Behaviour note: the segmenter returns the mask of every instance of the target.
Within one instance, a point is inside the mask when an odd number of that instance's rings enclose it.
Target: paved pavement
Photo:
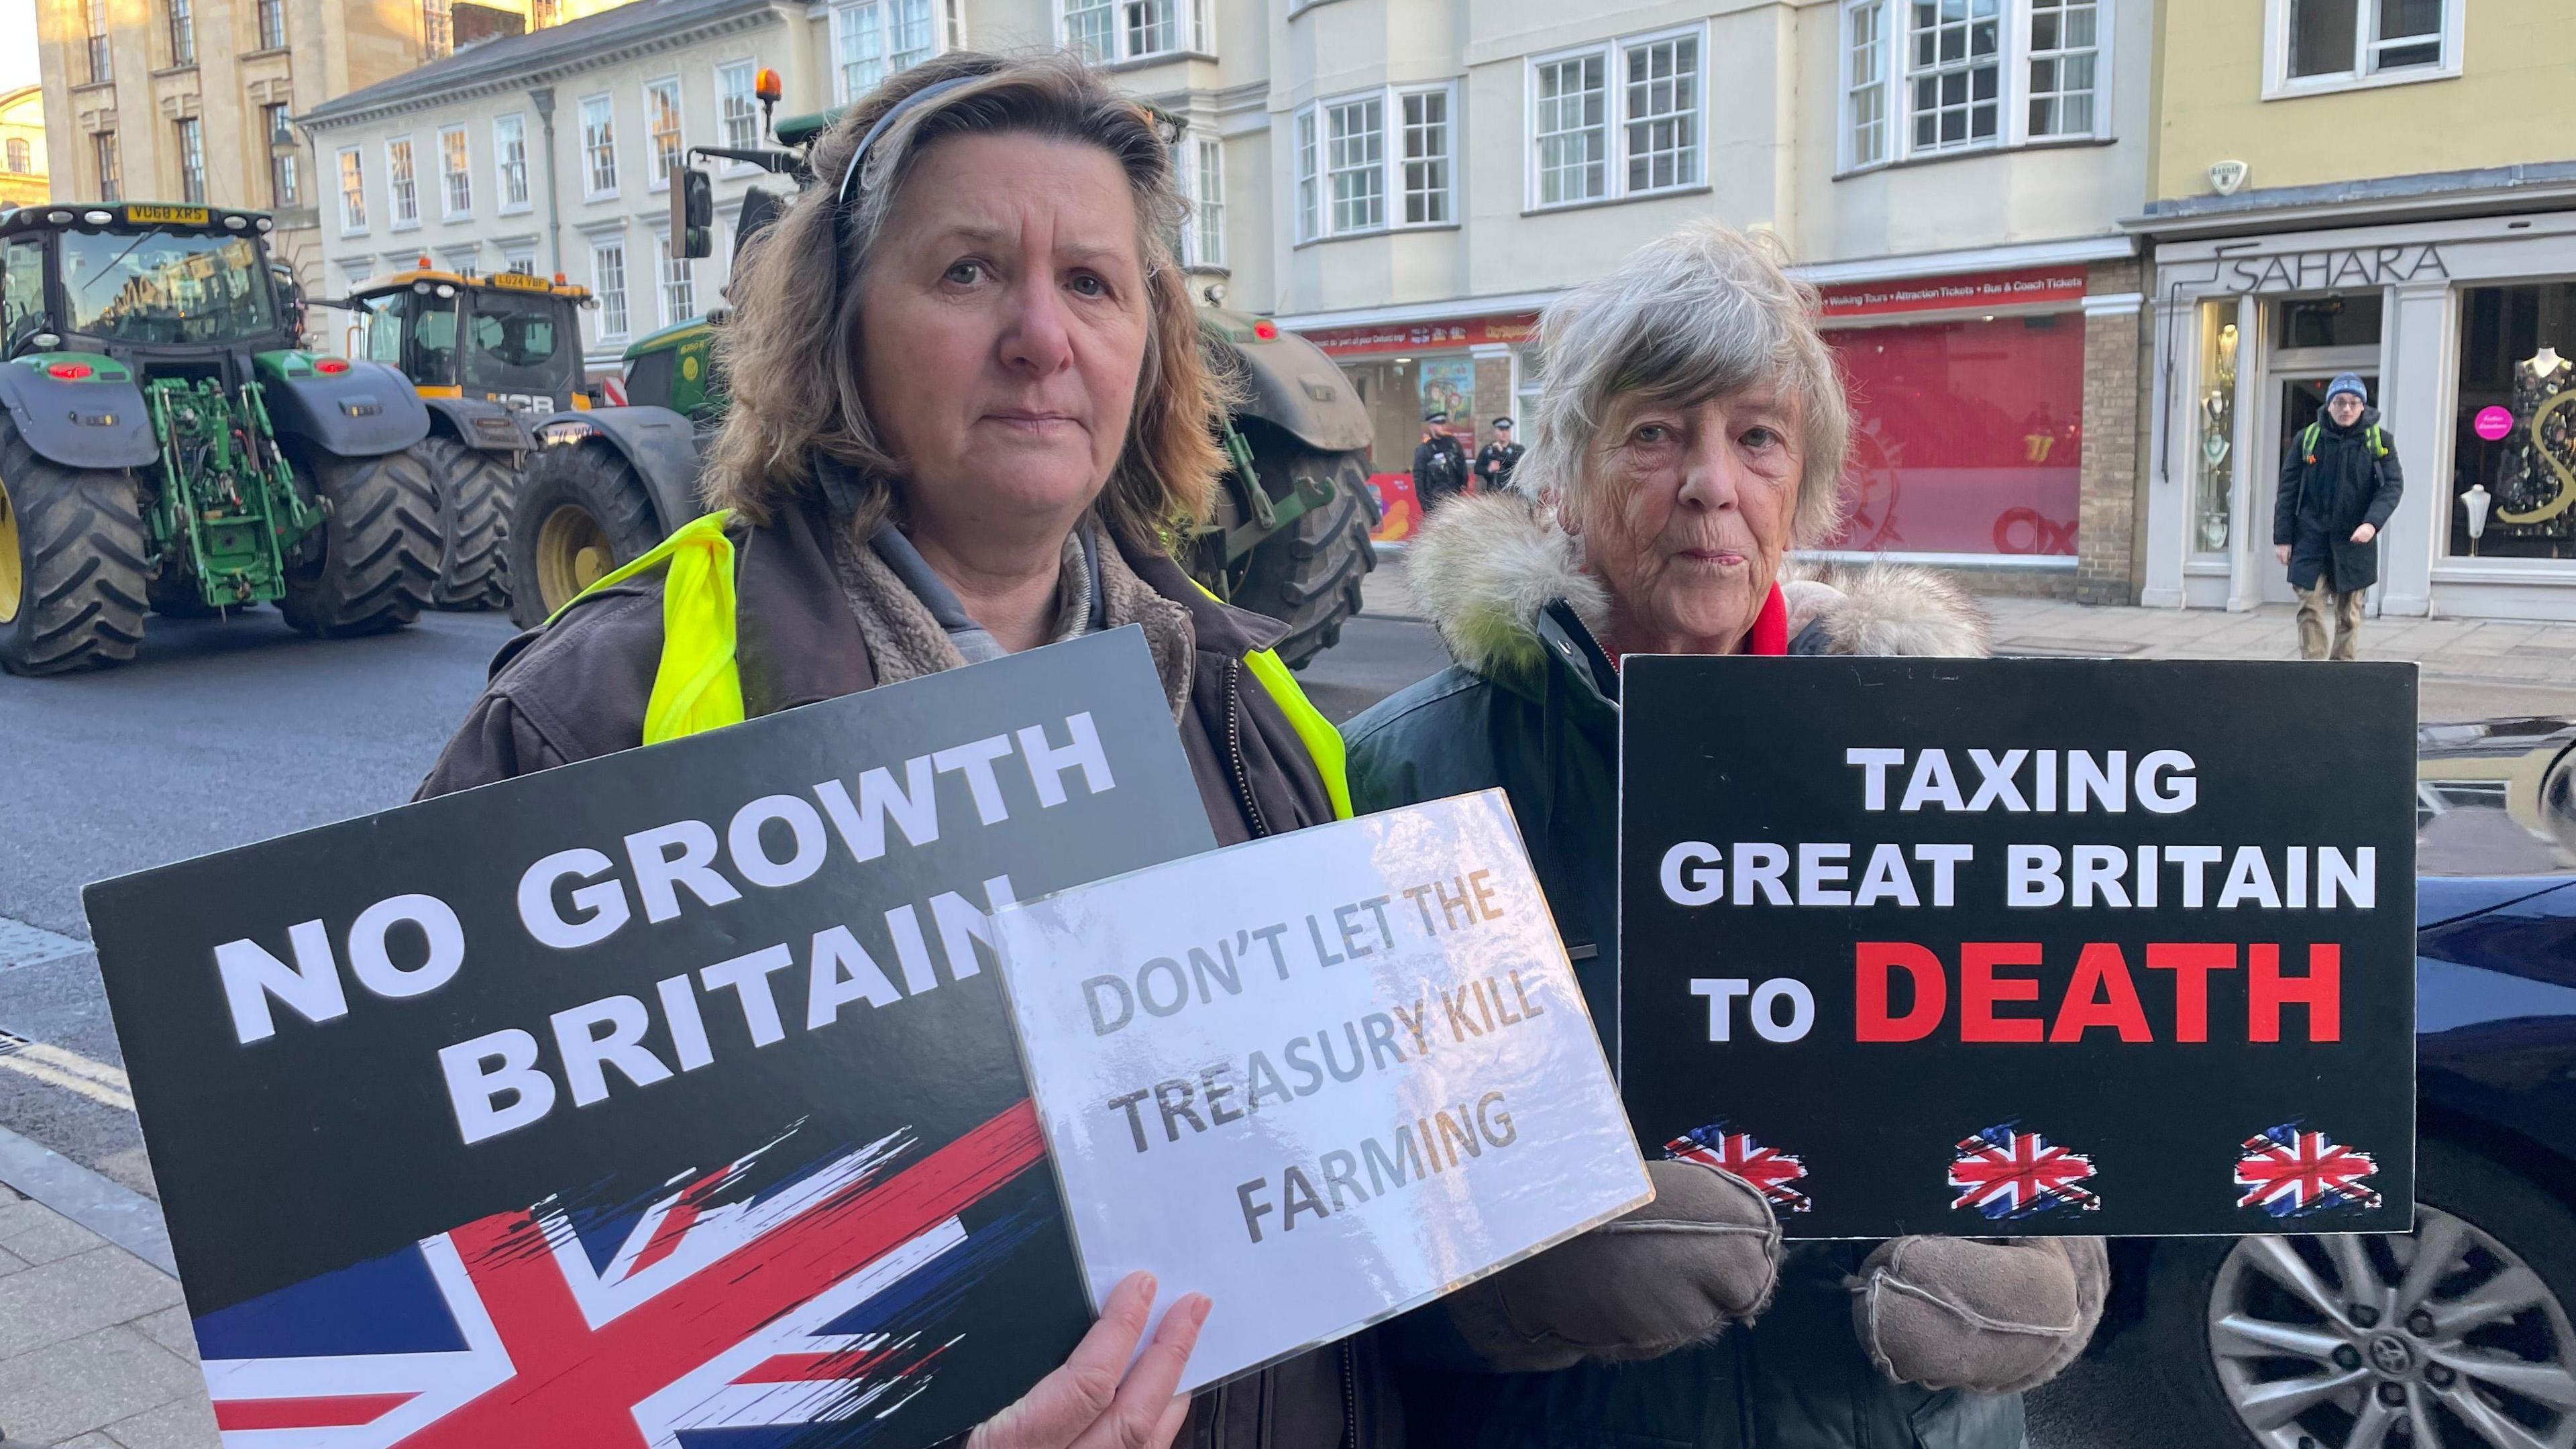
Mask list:
[[[391,638],[333,643],[302,641],[265,610],[231,623],[155,623],[143,657],[130,669],[62,681],[0,680],[0,780],[8,781],[11,821],[39,824],[0,833],[0,1430],[7,1442],[100,1449],[211,1449],[218,1443],[152,1198],[153,1188],[78,902],[81,884],[389,806],[403,801],[480,685],[485,659],[509,631],[495,616],[437,615]],[[2422,661],[2427,720],[2576,710],[2576,627],[2387,620],[2365,629],[2365,655]],[[2001,645],[2017,652],[2155,657],[2286,658],[2295,651],[2288,610],[2230,616],[1989,600]],[[1368,581],[1369,612],[1304,677],[1320,708],[1339,720],[1446,662],[1407,590],[1399,557]],[[2148,1449],[2153,1393],[2132,1370],[2086,1362],[2032,1402],[2039,1449]]]
[[[167,1272],[39,1202],[0,1184],[0,1430],[9,1445],[60,1445],[67,1449],[215,1449],[219,1442],[177,1281]]]
[[[2389,618],[2364,621],[2358,649],[2363,659],[2413,661],[2419,665],[2420,717],[2428,723],[2546,713],[2576,714],[2576,624],[2541,624],[2503,621]],[[2277,605],[2243,613],[2106,607],[2022,599],[1987,599],[1999,652],[2038,654],[2082,654],[2137,658],[2297,659],[2295,608]]]
[[[2429,723],[2543,714],[2576,715],[2576,625],[2498,621],[2388,618],[2364,621],[2359,650],[2364,659],[2414,661],[2420,665],[2420,718]],[[2098,606],[2020,598],[1983,598],[2000,653],[2146,658],[2297,659],[2295,608],[2281,604],[2243,613]],[[1421,618],[1399,555],[1382,565],[1365,583],[1368,616],[1383,620]]]

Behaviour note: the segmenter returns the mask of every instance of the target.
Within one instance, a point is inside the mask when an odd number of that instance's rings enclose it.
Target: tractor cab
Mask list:
[[[177,369],[238,382],[249,376],[251,354],[296,346],[264,243],[273,224],[266,214],[200,206],[126,203],[27,207],[0,213],[0,268],[5,268],[5,286],[0,288],[0,348],[9,357],[58,351],[102,356],[151,375]]]
[[[580,286],[513,271],[490,274],[434,270],[424,260],[420,268],[391,276],[354,294],[346,304],[361,315],[351,328],[349,353],[393,366],[410,379],[421,396],[480,399],[528,414],[587,409],[591,404],[582,359],[577,309],[591,303],[591,294]]]

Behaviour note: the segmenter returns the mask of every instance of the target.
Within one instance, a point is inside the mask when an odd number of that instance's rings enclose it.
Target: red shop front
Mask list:
[[[1381,508],[1381,524],[1372,536],[1389,543],[1408,541],[1421,519],[1409,469],[1429,412],[1446,414],[1445,428],[1471,457],[1490,436],[1490,419],[1517,413],[1518,350],[1535,339],[1536,314],[1516,313],[1307,330],[1300,333],[1334,360],[1371,416],[1373,439],[1370,481]]]
[[[1846,374],[1855,430],[1844,481],[1847,522],[1839,535],[1815,552],[1827,557],[1905,556],[1945,564],[2070,567],[2076,563],[2083,406],[2085,270],[2074,267],[1830,286],[1823,289],[1823,320]]]

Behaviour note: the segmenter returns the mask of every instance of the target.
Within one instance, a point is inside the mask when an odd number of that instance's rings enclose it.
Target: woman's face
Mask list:
[[[863,392],[887,451],[905,466],[905,506],[914,530],[957,540],[1064,531],[1102,490],[1126,439],[1151,325],[1135,203],[1119,162],[1095,146],[1018,133],[946,139],[920,158],[897,199],[861,280]]]
[[[1585,462],[1590,474],[1583,507],[1560,517],[1583,541],[1586,558],[1612,594],[1615,644],[1631,652],[1733,653],[1739,646],[1777,579],[1788,544],[1804,465],[1794,404],[1784,393],[1757,387],[1691,406],[1632,397],[1616,406]]]

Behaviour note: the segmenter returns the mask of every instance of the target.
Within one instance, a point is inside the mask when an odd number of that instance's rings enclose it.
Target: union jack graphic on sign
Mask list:
[[[1958,1143],[1947,1181],[1959,1194],[1952,1204],[1953,1209],[1974,1208],[1991,1220],[2021,1219],[2054,1208],[2073,1207],[2086,1212],[2100,1209],[2100,1197],[2078,1184],[2096,1173],[2091,1157],[2049,1143],[2041,1134],[2016,1131],[2011,1123],[1993,1125]]]
[[[1720,1168],[1757,1188],[1776,1211],[1803,1213],[1813,1209],[1808,1194],[1787,1185],[1808,1175],[1802,1158],[1762,1145],[1748,1133],[1727,1131],[1722,1120],[1696,1129],[1664,1145],[1668,1156]]]
[[[1026,1101],[898,1170],[918,1140],[902,1132],[794,1171],[760,1170],[785,1138],[696,1179],[675,1179],[640,1210],[568,1211],[553,1201],[480,1219],[422,1241],[415,1249],[305,1282],[196,1320],[217,1425],[228,1449],[464,1449],[507,1444],[663,1449],[849,1443],[926,1389],[943,1355],[960,1340],[945,1312],[958,1285],[1033,1226],[1005,1216],[970,1233],[960,1215],[1043,1157],[1034,1111]]]
[[[2337,1143],[2322,1132],[2304,1131],[2295,1122],[2279,1124],[2246,1141],[2234,1175],[2236,1185],[2245,1190],[2238,1207],[2260,1206],[2274,1217],[2302,1216],[2337,1207],[2378,1208],[2383,1196],[2363,1181],[2378,1170],[2374,1157]]]

